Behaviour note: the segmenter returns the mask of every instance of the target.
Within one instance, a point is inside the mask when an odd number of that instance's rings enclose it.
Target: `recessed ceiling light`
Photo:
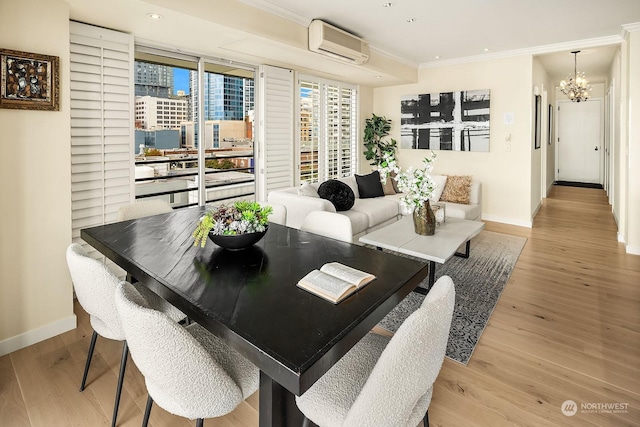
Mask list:
[[[434,57],[436,58],[434,59],[440,59],[440,56],[438,55]]]
[[[387,3],[383,3],[383,7],[387,8],[393,6],[393,3],[389,2],[385,2]]]
[[[415,18],[410,18],[405,21],[408,23],[413,23],[417,21],[417,19]]]
[[[146,16],[151,19],[157,20],[162,18],[163,16],[159,14],[155,13],[147,13]]]
[[[485,48],[484,51],[487,52],[489,51],[489,48]]]
[[[380,75],[376,75],[375,77],[376,79],[380,79],[383,77]]]

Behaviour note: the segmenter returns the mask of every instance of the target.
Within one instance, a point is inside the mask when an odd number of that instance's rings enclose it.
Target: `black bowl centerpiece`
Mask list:
[[[268,228],[268,217],[272,210],[271,206],[261,206],[258,202],[239,201],[231,205],[224,205],[218,206],[206,212],[200,219],[196,228],[193,233],[194,245],[204,247],[208,238],[217,245],[228,250],[242,250],[255,244],[265,235]]]

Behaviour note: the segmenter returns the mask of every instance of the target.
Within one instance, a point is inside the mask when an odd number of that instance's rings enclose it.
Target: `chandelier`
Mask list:
[[[574,73],[573,77],[568,77],[567,81],[563,80],[560,83],[560,91],[570,99],[571,101],[576,102],[586,101],[590,96],[589,92],[591,88],[588,81],[585,77],[584,72],[577,73],[577,54],[581,51],[573,51],[574,57]]]

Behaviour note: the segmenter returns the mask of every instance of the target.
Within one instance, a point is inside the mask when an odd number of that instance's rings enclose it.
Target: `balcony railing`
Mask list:
[[[161,198],[166,200],[175,208],[181,208],[198,205],[198,159],[196,150],[166,152],[161,156],[137,157],[135,161],[135,185],[136,199],[155,198]],[[232,150],[207,150],[205,157],[205,172],[206,202],[216,204],[238,199],[255,199],[254,153],[252,149],[242,150],[234,149]]]

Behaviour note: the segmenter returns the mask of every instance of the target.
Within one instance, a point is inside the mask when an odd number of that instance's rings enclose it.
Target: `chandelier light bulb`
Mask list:
[[[577,54],[581,51],[574,51],[574,61],[574,72],[573,76],[568,77],[566,81],[562,80],[560,83],[560,91],[572,101],[577,102],[585,101],[590,97],[589,92],[591,89],[585,76],[584,72],[577,73]]]

